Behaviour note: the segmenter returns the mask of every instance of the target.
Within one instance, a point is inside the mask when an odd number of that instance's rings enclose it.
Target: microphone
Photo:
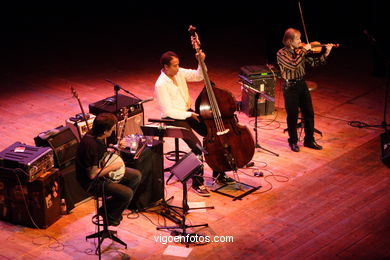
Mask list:
[[[118,85],[117,84],[110,80],[109,79],[105,79],[105,81],[110,83],[114,85]]]
[[[151,97],[150,98],[143,100],[137,103],[140,104],[138,105],[151,101],[155,100],[153,99],[155,98]]]

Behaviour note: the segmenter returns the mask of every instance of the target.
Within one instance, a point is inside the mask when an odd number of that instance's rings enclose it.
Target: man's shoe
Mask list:
[[[304,142],[304,146],[312,149],[318,150],[322,150],[323,148],[322,146],[318,144],[314,141],[310,142]]]
[[[107,213],[107,224],[110,226],[118,226],[123,218],[122,214],[119,218],[120,219],[116,219],[112,217]],[[99,215],[104,218],[106,218],[106,214],[103,207],[100,207],[98,210],[98,215]]]
[[[231,178],[224,173],[222,174],[220,174],[218,178],[216,180],[217,183],[221,185],[230,184],[234,184],[237,182],[232,178]]]
[[[108,225],[111,226],[118,226],[120,224],[120,220],[110,219],[109,217],[108,221]]]
[[[297,152],[301,151],[300,150],[299,146],[295,143],[290,143],[289,145],[292,151]]]
[[[208,197],[210,196],[210,194],[206,187],[203,185],[199,185],[201,186],[192,186],[192,190],[196,193],[201,196]]]

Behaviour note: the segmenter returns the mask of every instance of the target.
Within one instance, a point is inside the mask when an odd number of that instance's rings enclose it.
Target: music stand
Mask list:
[[[255,136],[255,148],[259,148],[268,152],[275,155],[275,156],[279,156],[279,154],[262,147],[258,142],[257,117],[258,119],[258,100],[261,94],[261,96],[262,96],[269,101],[274,103],[275,101],[276,100],[272,97],[266,94],[262,91],[260,91],[252,87],[247,84],[246,85],[243,78],[242,81],[243,79],[242,83],[243,87],[250,91],[254,92],[255,96],[254,104],[255,120],[254,126]],[[240,77],[242,77],[241,74]],[[246,81],[248,80],[246,79],[245,79]]]
[[[177,236],[178,235],[185,239],[185,244],[187,248],[190,243],[194,243],[193,241],[189,241],[189,237],[194,236],[202,236],[192,233],[188,233],[185,231],[189,228],[198,227],[208,227],[208,224],[186,225],[186,216],[190,209],[187,202],[187,180],[193,175],[201,171],[204,165],[192,151],[181,158],[176,164],[172,166],[171,171],[179,180],[183,186],[183,192],[181,222],[176,226],[161,226],[157,227],[157,230],[165,229],[172,230],[171,235]],[[213,208],[215,207],[201,207],[203,208]],[[181,232],[177,231],[177,229],[181,229]],[[199,208],[190,208],[193,209],[201,209]]]
[[[166,137],[177,138],[181,138],[184,140],[192,142],[197,143],[197,140],[193,140],[192,136],[190,132],[187,128],[171,126],[151,125],[147,125],[145,126],[141,126],[142,131],[145,136],[155,136],[159,137],[159,142],[163,144],[163,138]],[[184,211],[181,207],[173,206],[168,204],[167,201],[171,200],[174,197],[172,197],[167,200],[165,198],[165,192],[162,200],[161,205],[165,210],[159,212],[159,214],[169,219],[175,223],[179,224],[183,222],[175,216],[182,218],[182,214],[181,214],[175,209],[180,209]],[[162,190],[165,191],[164,177],[164,165],[163,161],[161,166],[162,177],[161,175]],[[200,154],[203,152],[202,147],[197,147],[195,153]],[[211,209],[215,207],[210,206],[212,207],[192,208],[190,209],[200,209],[209,208]],[[185,156],[178,162],[182,162],[184,158],[188,158]],[[193,155],[196,157],[193,153],[188,153]],[[175,215],[172,215],[172,211],[175,214]],[[191,176],[190,174],[186,180]],[[185,193],[187,190],[185,187]],[[178,163],[174,164],[177,165]]]

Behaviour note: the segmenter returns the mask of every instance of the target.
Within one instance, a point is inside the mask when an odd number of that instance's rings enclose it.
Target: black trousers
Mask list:
[[[176,121],[168,124],[175,126],[182,127],[190,130],[191,134],[191,138],[189,139],[183,139],[189,147],[194,153],[198,155],[202,154],[201,150],[199,150],[198,145],[201,147],[202,143],[192,131],[192,129],[200,135],[204,137],[207,135],[207,129],[206,125],[202,122],[199,122],[191,117],[188,118],[184,120],[182,120],[172,119]],[[192,185],[195,186],[203,185],[204,181],[203,176],[203,169],[198,175],[194,175],[192,178]],[[171,119],[173,118],[168,118]]]
[[[89,191],[92,195],[97,196],[106,196],[106,207],[108,218],[116,220],[120,220],[123,212],[129,205],[138,186],[141,180],[141,172],[138,170],[130,168],[126,168],[125,173],[123,179],[118,183],[114,183],[107,180],[99,179],[95,185],[93,185]]]
[[[298,142],[297,127],[299,112],[300,109],[304,122],[304,129],[305,135],[304,142],[310,142],[314,141],[314,114],[311,96],[310,92],[305,81],[303,80],[299,80],[291,82],[283,81],[283,93],[285,102],[285,106],[287,114],[287,124],[289,137],[288,142],[291,144]]]

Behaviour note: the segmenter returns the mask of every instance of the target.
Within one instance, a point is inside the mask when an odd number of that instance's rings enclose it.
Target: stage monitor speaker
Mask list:
[[[380,136],[381,144],[381,159],[384,164],[388,167],[390,168],[390,131],[386,131],[386,132],[381,134]]]
[[[32,227],[46,228],[48,227],[59,219],[61,215],[61,209],[60,205],[61,199],[60,195],[59,176],[58,169],[53,168],[32,182],[26,183],[20,183],[15,176],[11,177],[0,174],[0,219],[14,223]],[[0,172],[4,169],[0,168]]]
[[[181,182],[185,182],[186,181],[194,174],[198,172],[202,169],[203,165],[201,161],[198,158],[193,152],[189,152],[191,153],[188,153],[184,156],[175,164],[171,167],[171,173],[175,175]]]
[[[60,169],[64,168],[69,165],[73,162],[76,156],[77,148],[79,143],[77,139],[69,127],[59,126],[52,130],[53,134],[46,136],[44,136],[41,134],[34,138],[35,144],[38,146],[51,147],[54,152],[55,167]]]

